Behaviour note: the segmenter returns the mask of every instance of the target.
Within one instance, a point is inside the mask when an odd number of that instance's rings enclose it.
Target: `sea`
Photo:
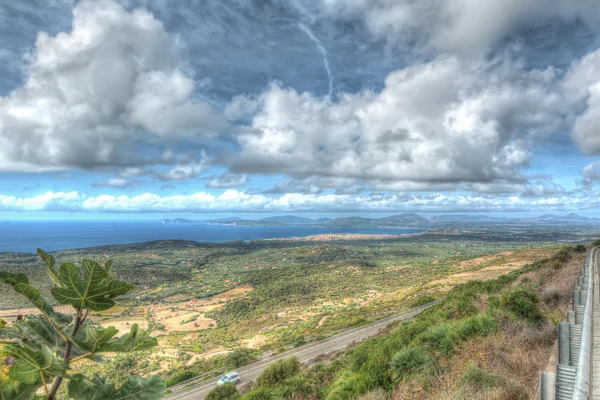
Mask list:
[[[11,252],[34,253],[37,247],[48,251],[63,250],[115,244],[129,244],[160,240],[187,240],[201,242],[249,241],[262,239],[302,237],[324,234],[414,234],[423,232],[423,229],[401,228],[343,228],[308,226],[288,226],[266,227],[214,225],[204,223],[165,224],[159,221],[0,221],[0,252]]]

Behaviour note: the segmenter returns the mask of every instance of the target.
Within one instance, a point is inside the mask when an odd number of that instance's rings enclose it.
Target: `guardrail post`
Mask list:
[[[555,394],[556,378],[554,373],[548,372],[543,372],[540,376],[540,400],[555,400]]]
[[[575,324],[575,312],[572,310],[568,310],[567,313],[567,322],[570,324]]]
[[[570,363],[570,326],[568,322],[559,322],[558,327],[558,364],[569,365]]]
[[[580,304],[580,291],[578,290],[574,290],[573,293],[573,298],[572,303],[574,312],[576,310],[576,306]]]

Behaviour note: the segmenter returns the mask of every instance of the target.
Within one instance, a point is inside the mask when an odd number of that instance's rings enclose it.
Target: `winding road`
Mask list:
[[[253,381],[261,374],[263,370],[275,361],[286,357],[295,356],[303,363],[307,362],[319,356],[333,352],[362,341],[377,334],[393,322],[411,319],[426,309],[441,302],[443,298],[363,326],[346,330],[328,338],[302,346],[292,350],[264,359],[260,361],[238,369],[241,379],[240,386]],[[213,378],[208,380],[193,379],[168,388],[173,392],[165,398],[172,400],[189,400],[203,399],[215,387],[219,378]]]

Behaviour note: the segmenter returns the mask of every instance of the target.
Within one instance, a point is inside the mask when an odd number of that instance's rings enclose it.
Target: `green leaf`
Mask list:
[[[110,383],[106,383],[105,379],[96,375],[90,380],[80,373],[72,376],[68,386],[68,393],[70,398],[74,398],[80,400],[95,400],[99,399],[112,400],[124,399],[141,400],[156,400],[160,399],[164,396],[166,388],[164,380],[159,376],[155,375],[145,379],[139,377],[129,376],[126,382],[121,388],[117,389]]]
[[[10,284],[16,292],[23,295],[47,317],[51,319],[59,326],[64,326],[71,322],[72,316],[65,314],[55,313],[53,309],[42,297],[39,290],[29,285],[27,277],[24,274],[20,273],[15,274],[10,272],[0,271],[0,280],[5,283]]]
[[[94,353],[109,350],[103,350],[103,346],[107,344],[118,332],[118,330],[112,326],[105,328],[99,328],[89,325],[87,325],[80,329],[75,337],[71,337],[71,340],[80,348],[89,353]]]
[[[40,386],[40,384],[24,384],[16,382],[14,383],[5,382],[3,381],[0,386],[0,400],[20,400],[31,399]]]
[[[71,263],[66,263],[61,266],[58,272],[58,278],[61,283],[60,287],[55,287],[51,289],[51,293],[60,304],[70,304],[76,308],[85,308],[95,311],[102,311],[110,308],[114,306],[113,298],[117,296],[125,294],[136,287],[118,280],[113,280],[106,270],[97,263],[90,260],[82,261],[83,279],[80,279],[80,269]]]
[[[2,356],[10,356],[15,359],[15,363],[10,367],[8,376],[12,379],[25,384],[35,384],[41,381],[42,375],[47,381],[53,376],[64,376],[68,366],[66,362],[59,360],[47,346],[42,344],[39,350],[31,347],[18,344],[4,344],[2,351]]]
[[[117,339],[111,340],[103,344],[100,351],[105,352],[131,352],[143,350],[158,346],[157,339],[150,337],[149,333],[140,328],[138,324],[133,324],[130,329],[130,332]]]
[[[114,260],[110,259],[106,261],[105,264],[104,263],[106,273],[112,278],[112,276],[113,276],[111,272],[113,261]]]
[[[30,340],[32,346],[38,347],[44,344],[50,348],[54,353],[64,349],[65,342],[50,323],[44,318],[40,316],[28,315],[23,320],[15,322],[13,325],[19,330],[22,335]]]
[[[38,289],[35,288],[25,283],[19,283],[13,286],[14,290],[24,296],[40,310],[42,314],[51,319],[60,327],[68,325],[72,320],[72,316],[70,315],[54,312],[53,308],[43,299]]]
[[[12,273],[4,271],[0,271],[0,281],[9,284],[14,287],[16,285],[20,283],[29,284],[28,279],[26,275],[22,273]]]
[[[54,284],[60,286],[60,281],[54,268],[55,262],[55,260],[53,256],[49,255],[41,249],[39,247],[37,250],[38,255],[42,258],[47,267],[47,272]]]

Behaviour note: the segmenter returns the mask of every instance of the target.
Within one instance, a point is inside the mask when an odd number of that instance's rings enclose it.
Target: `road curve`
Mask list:
[[[268,358],[241,368],[237,370],[240,374],[242,380],[238,387],[254,380],[261,374],[264,369],[275,361],[286,357],[295,356],[303,363],[307,362],[319,356],[339,350],[351,344],[359,342],[377,334],[392,322],[411,319],[426,309],[440,303],[443,298],[412,309],[360,327],[347,330],[323,340],[307,344],[286,352]],[[198,382],[190,381],[179,384],[170,388],[174,392],[165,398],[171,400],[194,400],[203,399],[216,385],[218,378]]]

